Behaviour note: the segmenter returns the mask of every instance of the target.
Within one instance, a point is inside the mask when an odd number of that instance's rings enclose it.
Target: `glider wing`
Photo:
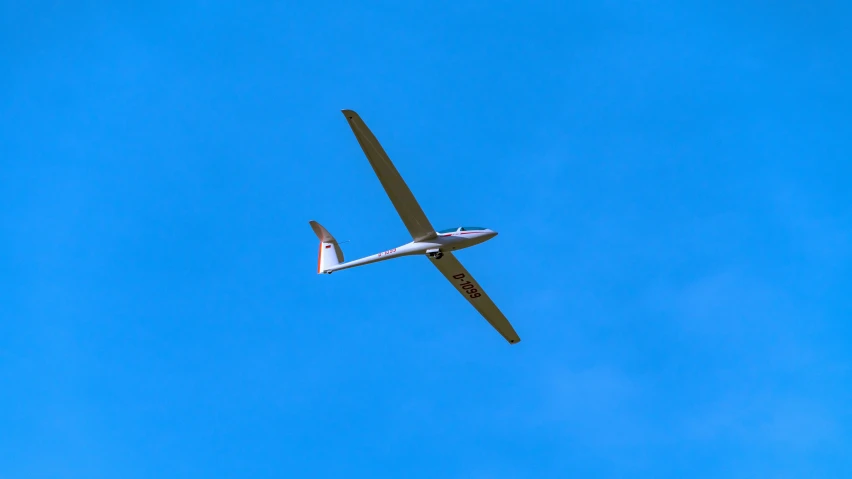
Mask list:
[[[437,234],[413,195],[376,138],[357,113],[351,110],[342,110],[354,134],[386,192],[414,241],[423,241],[435,238]]]
[[[520,339],[510,323],[477,282],[452,253],[447,252],[439,259],[429,258],[438,269],[490,324],[511,344],[519,343]]]

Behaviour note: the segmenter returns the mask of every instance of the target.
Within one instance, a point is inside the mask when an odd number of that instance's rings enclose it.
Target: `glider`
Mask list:
[[[412,241],[398,247],[356,260],[345,262],[342,250],[336,239],[321,225],[315,221],[310,221],[310,225],[320,241],[318,260],[318,274],[329,274],[341,270],[405,256],[426,255],[437,268],[488,322],[511,344],[519,343],[520,339],[510,323],[473,277],[451,252],[480,244],[496,236],[498,232],[482,227],[465,226],[436,231],[433,227],[379,142],[356,112],[349,110],[342,110],[355,136],[396,210],[412,237]]]

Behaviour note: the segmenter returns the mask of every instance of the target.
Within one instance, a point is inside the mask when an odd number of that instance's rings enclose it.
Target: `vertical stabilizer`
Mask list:
[[[335,238],[321,225],[315,221],[310,221],[310,225],[320,241],[318,257],[318,274],[329,272],[328,270],[344,262],[344,257],[341,249]]]

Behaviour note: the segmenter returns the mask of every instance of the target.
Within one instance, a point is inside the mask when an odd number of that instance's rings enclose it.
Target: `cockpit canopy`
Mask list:
[[[476,226],[464,226],[460,227],[456,227],[438,231],[436,232],[440,234],[453,233],[459,231],[479,231],[484,230],[487,228]]]

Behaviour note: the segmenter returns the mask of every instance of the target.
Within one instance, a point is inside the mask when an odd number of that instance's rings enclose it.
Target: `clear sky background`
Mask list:
[[[1,478],[543,478],[586,477],[721,478],[852,477],[852,191],[852,47],[850,2],[587,1],[581,2],[136,2],[4,2],[0,4],[0,474]],[[347,259],[364,256],[411,240],[342,116],[343,108],[356,109],[379,138],[436,228],[479,224],[500,232],[496,239],[457,254],[512,321],[523,342],[509,347],[424,258],[411,257],[326,276],[316,276],[316,239],[307,222],[318,219],[344,244]]]

